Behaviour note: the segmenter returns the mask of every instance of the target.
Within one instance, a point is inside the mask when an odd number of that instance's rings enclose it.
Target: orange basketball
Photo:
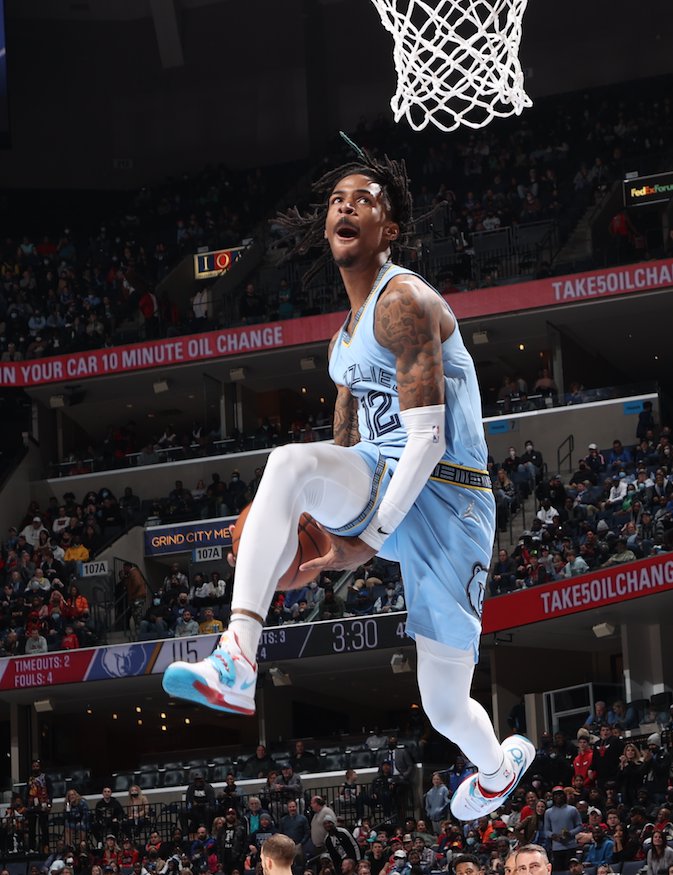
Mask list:
[[[299,570],[300,564],[323,555],[329,550],[330,544],[329,536],[321,529],[313,518],[308,513],[302,513],[299,522],[298,531],[299,541],[296,554],[289,567],[277,583],[277,589],[284,591],[301,588],[317,577],[315,572]],[[232,527],[232,553],[235,559],[237,555],[240,539],[251,505],[250,503],[243,510]]]

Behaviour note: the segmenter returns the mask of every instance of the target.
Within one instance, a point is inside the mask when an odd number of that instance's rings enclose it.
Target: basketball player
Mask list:
[[[408,613],[406,631],[416,639],[419,687],[425,711],[436,729],[456,743],[480,771],[461,784],[452,799],[453,814],[468,821],[499,808],[535,757],[532,743],[516,735],[499,745],[485,710],[469,696],[480,636],[482,604],[494,533],[494,501],[489,477],[476,373],[451,310],[438,293],[419,276],[391,262],[391,249],[410,226],[412,206],[404,164],[385,158],[378,162],[360,150],[360,161],[326,174],[314,187],[328,196],[324,211],[304,216],[294,209],[283,217],[297,240],[295,252],[326,241],[330,248],[308,273],[313,275],[330,253],[339,268],[351,306],[347,321],[330,343],[329,372],[337,387],[333,443],[292,444],[273,450],[239,543],[230,625],[213,654],[199,664],[176,662],[166,670],[162,684],[169,694],[232,713],[253,715],[257,670],[255,658],[263,623],[279,577],[289,567],[297,548],[297,523],[302,510],[309,513],[332,535],[329,553],[302,566],[313,570],[357,568],[376,554],[401,563]]]

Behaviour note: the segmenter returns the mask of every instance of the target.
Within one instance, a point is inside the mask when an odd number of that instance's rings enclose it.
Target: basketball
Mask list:
[[[328,551],[330,544],[329,537],[309,514],[302,513],[299,521],[298,530],[299,541],[296,553],[289,567],[279,580],[276,589],[284,591],[301,588],[311,582],[317,576],[315,572],[299,570],[301,564],[305,562],[323,555]],[[234,559],[237,555],[240,540],[251,505],[250,503],[243,510],[232,527],[232,544],[231,549]]]

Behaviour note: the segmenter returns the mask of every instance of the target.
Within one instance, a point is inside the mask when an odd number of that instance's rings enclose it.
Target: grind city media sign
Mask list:
[[[190,552],[197,548],[212,547],[217,546],[227,548],[232,545],[231,526],[237,517],[226,518],[171,525],[165,525],[146,528],[144,533],[145,549],[145,556],[154,556]]]
[[[628,179],[623,181],[624,203],[626,207],[643,206],[668,202],[673,196],[673,171]]]

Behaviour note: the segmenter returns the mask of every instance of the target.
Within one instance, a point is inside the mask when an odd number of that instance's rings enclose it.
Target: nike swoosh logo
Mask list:
[[[379,534],[386,536],[390,535],[390,532],[387,532],[383,530],[381,526],[379,526],[377,530]]]
[[[241,683],[241,690],[246,690],[255,685],[256,681],[256,679],[251,681]]]

